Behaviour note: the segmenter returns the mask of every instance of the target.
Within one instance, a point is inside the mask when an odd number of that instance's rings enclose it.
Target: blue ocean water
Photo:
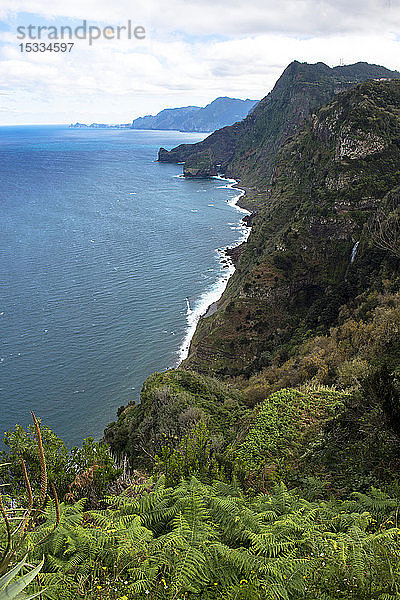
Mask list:
[[[36,127],[0,127],[0,391],[1,431],[20,423],[30,423],[30,408],[71,445],[90,435],[99,437],[108,423],[114,419],[118,407],[138,398],[142,383],[151,372],[176,365],[198,317],[220,293],[230,269],[223,265],[217,250],[240,240],[245,233],[239,222],[242,216],[232,203],[238,192],[222,180],[187,180],[180,177],[181,166],[155,163],[159,146],[169,148],[181,143],[198,141],[203,135],[174,132],[83,129]]]

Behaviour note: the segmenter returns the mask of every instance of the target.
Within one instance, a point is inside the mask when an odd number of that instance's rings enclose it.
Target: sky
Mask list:
[[[219,96],[259,99],[268,93],[286,66],[293,60],[315,63],[321,61],[331,66],[364,61],[383,65],[391,69],[400,69],[400,0],[134,0],[0,0],[0,125],[84,122],[126,123],[139,116],[156,113],[163,108],[191,105],[203,106]],[[127,39],[125,30],[121,30],[120,39],[95,38],[90,45],[88,39],[71,39],[74,44],[70,52],[28,52],[19,44],[46,42],[46,46],[55,40],[46,39],[45,33],[69,26],[73,30],[86,22],[86,27],[107,28],[108,36],[112,38],[112,28],[126,26],[129,19],[132,28],[141,27],[145,29],[145,39]],[[42,29],[42,39],[19,39],[29,25],[36,27],[30,32],[37,36],[37,27],[53,27],[48,30]]]

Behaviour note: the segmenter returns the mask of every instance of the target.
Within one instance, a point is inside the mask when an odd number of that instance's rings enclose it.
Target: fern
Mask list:
[[[172,488],[166,488],[163,481],[147,486],[136,486],[133,498],[127,494],[107,499],[105,510],[85,512],[83,502],[70,506],[60,505],[60,527],[45,541],[46,562],[40,585],[47,585],[46,597],[53,600],[83,597],[92,600],[127,596],[140,600],[175,600],[184,596],[188,600],[219,600],[233,598],[240,600],[300,600],[304,598],[338,600],[395,599],[400,592],[400,533],[393,514],[397,502],[373,490],[370,495],[356,495],[350,501],[308,502],[279,484],[267,495],[259,495],[248,501],[236,487],[218,482],[208,486],[193,477]],[[54,505],[49,501],[46,507],[47,519],[41,526],[44,533],[54,522]]]

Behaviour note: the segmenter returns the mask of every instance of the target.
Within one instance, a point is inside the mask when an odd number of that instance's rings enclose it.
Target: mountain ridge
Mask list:
[[[155,115],[148,115],[133,120],[131,127],[133,129],[151,129],[175,130],[193,132],[209,132],[224,126],[232,124],[245,118],[249,112],[254,108],[258,101],[249,99],[243,100],[224,96],[215,99],[204,107],[192,106],[168,109],[164,109]]]
[[[362,63],[331,68],[323,63],[310,64],[293,61],[284,71],[269,94],[262,99],[248,116],[243,121],[216,131],[201,142],[194,144],[183,144],[169,151],[161,148],[157,159],[161,162],[184,162],[184,176],[191,177],[213,176],[219,173],[239,180],[245,187],[253,188],[247,199],[269,185],[273,170],[274,157],[285,140],[295,133],[302,122],[313,110],[330,101],[340,92],[367,79],[400,78],[400,72],[388,70],[384,67]]]

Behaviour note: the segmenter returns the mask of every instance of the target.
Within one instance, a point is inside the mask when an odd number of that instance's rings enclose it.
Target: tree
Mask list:
[[[379,248],[388,251],[397,258],[400,258],[400,215],[399,211],[394,211],[387,216],[383,210],[378,211],[372,224],[369,229],[374,245]]]
[[[40,465],[40,479],[39,496],[35,501],[30,480],[27,471],[25,462],[20,454],[19,460],[23,476],[23,480],[27,495],[27,504],[19,507],[8,494],[4,500],[0,492],[0,512],[3,522],[0,531],[0,600],[23,600],[30,600],[40,595],[41,591],[29,596],[22,595],[23,590],[33,581],[43,567],[44,559],[35,567],[28,565],[26,561],[28,554],[43,542],[57,527],[60,521],[58,498],[53,484],[50,485],[54,499],[55,513],[54,525],[37,539],[33,547],[27,541],[30,534],[40,527],[47,501],[47,493],[49,485],[41,432],[38,421],[32,411],[34,433],[38,460]],[[30,568],[29,572],[16,579],[22,571],[26,571],[26,567]],[[1,467],[10,466],[4,463]],[[17,559],[22,555],[22,560]],[[7,484],[2,484],[3,488]]]

